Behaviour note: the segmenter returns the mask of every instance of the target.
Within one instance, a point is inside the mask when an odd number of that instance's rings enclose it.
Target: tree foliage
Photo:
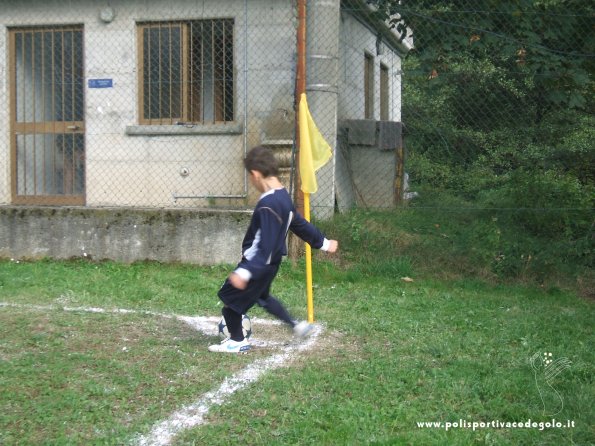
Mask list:
[[[593,213],[595,190],[595,112],[593,99],[595,64],[595,3],[576,0],[378,0],[373,2],[381,19],[387,20],[405,37],[412,37],[415,46],[403,63],[403,119],[407,129],[408,169],[413,185],[429,187],[434,191],[447,190],[486,209],[517,209],[513,223],[535,236],[566,241],[568,246],[576,246],[577,241],[592,247]]]
[[[595,67],[595,36],[593,28],[595,24],[595,7],[593,3],[580,0],[434,0],[408,1],[380,0],[375,2],[380,13],[404,33],[413,35],[415,44],[414,56],[420,61],[419,69],[437,82],[448,82],[448,74],[469,63],[490,61],[490,68],[497,72],[506,72],[513,78],[523,79],[530,76],[533,81],[530,85],[533,94],[531,99],[537,100],[542,107],[568,107],[586,110],[589,105],[594,85],[592,77]],[[518,82],[498,86],[513,94],[524,91],[528,86]]]
[[[409,130],[411,148],[420,153],[427,153],[433,161],[468,167],[478,162],[489,163],[495,174],[502,174],[521,167],[557,168],[573,172],[582,183],[593,182],[593,140],[594,114],[593,101],[595,62],[595,4],[578,0],[423,0],[414,2],[389,0],[377,0],[378,14],[407,35],[413,35],[415,48],[404,62],[404,88],[403,115]]]

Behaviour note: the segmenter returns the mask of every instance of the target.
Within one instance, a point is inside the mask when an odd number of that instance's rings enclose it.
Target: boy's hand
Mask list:
[[[329,240],[329,245],[327,251],[329,253],[335,253],[338,249],[338,241],[334,240]]]
[[[242,290],[246,289],[248,282],[249,281],[244,280],[240,275],[234,272],[233,272],[229,275],[228,279],[232,286],[238,289]]]

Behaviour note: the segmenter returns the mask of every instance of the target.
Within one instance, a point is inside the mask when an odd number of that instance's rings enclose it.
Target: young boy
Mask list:
[[[256,304],[292,327],[295,334],[300,337],[307,336],[313,327],[306,322],[296,323],[279,300],[269,294],[271,285],[277,273],[283,256],[287,255],[286,238],[289,229],[314,248],[333,253],[338,250],[338,241],[326,239],[316,227],[304,219],[296,210],[288,193],[278,178],[278,166],[271,149],[259,146],[250,150],[244,161],[251,183],[261,194],[242,244],[242,259],[236,268],[228,277],[217,294],[224,304],[222,313],[231,337],[220,344],[209,346],[209,351],[215,352],[238,353],[250,350],[250,345],[243,335],[242,328],[242,315]]]

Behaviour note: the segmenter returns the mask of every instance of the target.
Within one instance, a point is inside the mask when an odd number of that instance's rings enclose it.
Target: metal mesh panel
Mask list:
[[[249,185],[241,162],[247,149],[258,144],[273,148],[281,163],[283,183],[296,186],[291,170],[295,137],[296,1],[113,1],[106,5],[87,2],[4,1],[0,7],[6,32],[0,36],[0,56],[8,62],[0,71],[5,88],[0,91],[1,155],[0,204],[51,204],[123,207],[191,207],[250,208],[258,195]],[[413,196],[414,191],[449,188],[471,200],[498,185],[499,174],[509,175],[524,150],[539,152],[550,143],[555,154],[541,156],[591,185],[592,134],[585,134],[590,143],[581,150],[576,128],[592,128],[592,63],[593,21],[587,10],[574,12],[533,6],[531,27],[522,29],[518,11],[503,8],[489,11],[474,8],[483,2],[447,2],[440,8],[428,1],[413,5],[396,2],[374,2],[402,14],[408,22],[376,14],[367,1],[307,1],[306,88],[311,114],[334,151],[333,160],[318,172],[319,193],[312,197],[313,212],[321,218],[356,207],[394,208]],[[581,161],[559,152],[568,138]],[[550,29],[539,43],[532,43],[532,34]],[[456,36],[445,45],[437,45],[444,36]],[[554,17],[560,17],[561,25],[554,28]]]
[[[264,143],[275,150],[282,164],[282,179],[289,185],[294,128],[295,8],[291,1],[259,2],[235,1],[126,2],[116,1],[107,6],[88,2],[52,3],[29,1],[0,4],[7,38],[0,41],[1,53],[9,63],[1,72],[3,83],[11,88],[0,91],[2,125],[6,139],[0,161],[8,168],[1,173],[0,203],[45,204],[126,207],[198,207],[251,208],[258,195],[248,185],[242,162],[247,148]]]

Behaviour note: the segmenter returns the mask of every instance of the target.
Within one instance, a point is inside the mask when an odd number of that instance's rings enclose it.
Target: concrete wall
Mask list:
[[[341,145],[337,129],[338,121],[346,119],[364,119],[364,62],[366,53],[374,57],[374,118],[380,120],[380,64],[388,67],[389,81],[389,120],[397,121],[401,120],[401,58],[395,49],[378,39],[378,34],[365,25],[351,12],[341,11],[339,0],[317,0],[308,3],[307,52],[307,91],[309,107],[322,134],[334,149],[333,159],[317,172],[319,191],[312,196],[313,213],[319,218],[329,218],[334,214],[336,198],[340,209],[347,209],[357,202],[352,195],[353,172],[349,172],[346,160],[340,149]],[[380,154],[373,162],[362,165],[372,167],[367,171],[360,169],[363,176],[375,177],[378,183],[388,184],[389,191],[394,181],[394,159],[386,169],[387,154]],[[383,207],[387,206],[385,190],[369,204],[379,204]],[[375,162],[382,166],[381,170],[372,168]]]
[[[389,80],[389,121],[401,121],[401,57],[396,50],[382,40],[378,41],[378,35],[351,13],[342,10],[341,16],[338,88],[338,112],[339,128],[344,120],[363,120],[365,115],[364,68],[365,54],[372,56],[374,61],[374,120],[380,120],[380,68],[381,64],[388,68]],[[371,147],[375,144],[374,139],[370,145],[350,145],[340,127],[337,138],[334,178],[335,195],[338,209],[344,211],[356,206],[391,207],[394,203],[395,154],[381,151]],[[370,125],[375,126],[374,122],[370,119]]]
[[[9,107],[8,98],[8,84],[7,51],[8,47],[7,30],[0,27],[0,205],[9,203],[11,194],[10,159]],[[0,9],[0,16],[4,13]]]
[[[235,263],[239,261],[243,236],[251,216],[250,212],[230,211],[193,211],[180,209],[164,210],[61,208],[44,207],[30,208],[5,206],[0,208],[0,258],[27,259],[53,258],[58,259],[83,258],[95,260],[108,259],[123,262],[150,260],[165,262],[181,262],[202,265],[224,263]]]
[[[389,70],[389,121],[401,121],[401,58],[397,51],[382,41],[378,42],[378,36],[360,21],[350,13],[342,12],[341,16],[339,84],[339,93],[338,116],[339,120],[352,119],[364,119],[364,96],[364,53],[372,56],[374,60],[374,84],[375,88],[374,99],[374,119],[379,120],[380,116],[380,65],[386,66]]]
[[[334,181],[337,140],[337,112],[339,89],[338,80],[340,14],[340,0],[315,0],[307,3],[307,32],[306,91],[310,111],[322,135],[333,149],[334,155],[330,162],[317,171],[318,192],[311,196],[311,202],[313,214],[322,219],[329,218],[334,214],[335,185]]]

